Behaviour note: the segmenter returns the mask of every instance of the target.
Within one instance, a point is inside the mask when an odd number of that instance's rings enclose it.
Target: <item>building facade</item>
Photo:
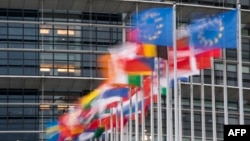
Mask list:
[[[81,97],[97,87],[104,79],[100,72],[102,68],[97,62],[98,56],[106,53],[108,48],[126,41],[126,28],[131,27],[131,14],[137,11],[155,7],[170,7],[176,2],[176,18],[177,27],[189,22],[192,13],[213,14],[237,7],[237,2],[233,0],[220,1],[216,0],[179,0],[175,1],[171,0],[113,0],[34,0],[30,1],[20,0],[2,0],[0,4],[0,141],[31,141],[46,140],[44,133],[46,123],[51,122],[67,111],[68,107]],[[240,0],[241,6],[241,50],[235,49],[223,49],[223,58],[213,60],[214,64],[212,69],[201,71],[200,75],[190,76],[190,82],[181,83],[181,125],[180,138],[184,141],[223,141],[223,124],[250,124],[250,41],[249,34],[250,4],[248,0]],[[162,96],[162,134],[163,140],[167,140],[166,109],[166,97]],[[143,140],[153,140],[150,133],[151,127],[149,121],[151,115],[147,116],[145,127],[145,136]],[[157,107],[154,106],[154,120],[157,124]],[[157,125],[154,125],[154,139],[157,140]],[[238,58],[240,50],[242,57]],[[242,74],[242,81],[238,78]]]

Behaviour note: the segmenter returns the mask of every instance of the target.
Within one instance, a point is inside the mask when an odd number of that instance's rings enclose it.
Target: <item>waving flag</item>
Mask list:
[[[209,48],[213,47],[228,48],[236,48],[237,44],[236,40],[237,38],[237,10],[233,10],[233,11],[226,12],[213,16],[208,16],[208,17],[196,20],[193,20],[190,26],[191,43],[193,44],[195,48]]]
[[[171,8],[154,8],[147,10],[139,12],[139,13],[134,15],[133,18],[135,22],[136,27],[133,34],[134,38],[138,40],[137,42],[139,42],[153,44],[165,46],[172,46],[173,42],[172,34],[173,28],[173,23],[172,19],[173,17],[173,9]]]
[[[109,51],[111,55],[112,62],[114,66],[122,69],[122,70],[128,74],[137,75],[150,75],[151,73],[154,69],[154,58],[144,57],[146,56],[141,56],[137,55],[138,45],[135,43],[127,43],[120,45],[113,49],[109,49]]]
[[[137,55],[148,57],[157,57],[165,59],[168,59],[168,48],[160,46],[159,46],[152,44],[138,44]]]

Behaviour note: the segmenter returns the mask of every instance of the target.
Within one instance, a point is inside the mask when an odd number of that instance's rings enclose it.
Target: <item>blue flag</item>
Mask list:
[[[237,46],[237,10],[231,10],[233,11],[226,12],[213,16],[208,16],[205,18],[200,19],[192,21],[190,27],[190,43],[196,48],[207,48],[211,47],[228,48],[236,48]]]
[[[145,43],[154,44],[164,46],[172,46],[173,44],[172,32],[173,30],[173,19],[172,21],[173,15],[173,8],[154,8],[152,9],[146,10],[138,13],[138,16],[137,14],[133,16],[135,22],[134,25],[136,25],[137,33],[137,37],[140,42]]]
[[[189,78],[187,77],[179,77],[178,76],[177,81],[180,80],[182,82],[189,82]],[[170,88],[174,88],[174,80],[173,78],[170,82]]]

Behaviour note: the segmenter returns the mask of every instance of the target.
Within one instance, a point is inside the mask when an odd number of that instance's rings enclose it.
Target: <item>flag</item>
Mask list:
[[[136,25],[134,35],[138,41],[136,42],[139,42],[153,44],[165,46],[172,46],[173,42],[173,36],[172,38],[173,28],[173,20],[172,22],[173,16],[173,8],[150,8],[152,9],[145,10],[140,12],[133,15],[134,25]]]
[[[57,141],[57,139],[59,139],[60,134],[58,122],[56,121],[52,122],[51,122],[46,125],[46,139],[49,141]]]
[[[157,57],[165,59],[168,59],[168,48],[160,46],[159,46],[152,44],[138,44],[138,46],[137,55],[147,57]]]
[[[100,127],[98,127],[95,132],[94,134],[94,138],[98,138],[102,135],[105,130],[106,129],[102,126]]]
[[[119,74],[121,75],[118,75],[118,73],[113,75],[117,75],[115,76],[111,79],[110,80],[109,82],[115,85],[122,86],[138,87],[142,86],[141,85],[141,81],[142,77],[141,75],[136,75],[128,74],[124,72],[120,72]]]
[[[122,68],[126,73],[136,75],[151,75],[151,74],[155,67],[154,58],[138,57],[131,59],[122,59],[118,61],[122,67]]]
[[[107,88],[108,89],[104,90],[102,94],[100,94],[100,98],[104,99],[107,98],[113,97],[128,98],[129,96],[128,97],[129,89],[128,87],[119,87],[111,86],[113,87]]]
[[[136,43],[127,43],[123,44],[118,46],[118,47],[111,49],[109,49],[109,51],[111,55],[111,61],[115,69],[117,67],[121,69],[125,72],[129,74],[138,75],[150,75],[154,68],[154,60],[155,59],[141,56],[139,56],[136,54],[138,46]]]
[[[180,77],[176,79],[178,80],[177,81],[185,82],[189,82],[189,78],[187,77]],[[174,80],[172,79],[170,83],[170,87],[173,88],[174,88]]]
[[[80,141],[84,141],[89,140],[93,138],[95,134],[95,132],[85,132],[81,133],[78,137],[78,140]]]
[[[208,16],[208,17],[195,20],[192,21],[190,27],[190,36],[191,36],[190,40],[191,42],[195,48],[210,48],[214,47],[225,48],[236,48],[237,46],[237,10],[233,10],[231,11],[225,12],[212,16],[214,15]]]
[[[131,86],[141,86],[141,77],[143,76],[139,75],[127,74],[127,73],[123,71],[118,62],[114,59],[112,59],[110,55],[106,54],[98,58],[98,63],[103,67],[102,72],[103,76],[107,78],[107,83],[114,84],[114,85]]]
[[[88,94],[84,96],[80,99],[80,103],[84,109],[86,109],[90,106],[89,105],[91,102],[92,101],[99,96],[99,95],[101,91],[100,89],[104,86],[99,86],[99,87],[95,89]]]

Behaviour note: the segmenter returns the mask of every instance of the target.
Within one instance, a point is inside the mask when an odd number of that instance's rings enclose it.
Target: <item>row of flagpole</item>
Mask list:
[[[173,141],[173,130],[172,122],[174,121],[174,141],[182,141],[182,129],[181,96],[181,88],[180,84],[177,80],[177,59],[176,52],[177,54],[176,37],[176,20],[175,22],[176,14],[176,4],[173,4],[173,38],[174,60],[174,86],[173,90],[174,94],[174,120],[172,118],[172,93],[167,80],[166,89],[167,87],[166,104],[166,119],[167,117],[166,125],[166,129],[167,141]],[[240,15],[241,17],[240,9],[240,5],[239,0],[237,5],[238,13],[238,31],[237,42],[238,50],[237,54],[238,58],[238,76],[239,98],[239,114],[240,112],[239,123],[244,125],[243,97],[242,84],[242,71],[241,36],[241,32],[240,28],[241,22]],[[129,113],[130,113],[128,126],[126,130],[126,137],[124,137],[123,123],[123,115],[121,114],[121,119],[120,141],[124,141],[124,138],[129,141],[131,141],[134,134],[135,138],[135,141],[139,141],[139,121],[138,104],[135,105],[135,131],[133,134],[132,126],[132,103],[130,99]],[[201,97],[202,119],[202,140],[206,140],[205,127],[205,115],[204,110],[205,104],[204,89],[203,70],[201,70]],[[162,116],[161,99],[160,95],[157,98],[157,140],[162,141]],[[153,95],[153,91],[151,88],[150,97],[150,133],[151,141],[154,141],[154,118],[155,120],[154,114]],[[215,120],[216,122],[215,105],[215,99],[214,86],[212,86],[212,104],[213,110],[212,114],[213,124],[213,141],[217,140],[216,131],[216,127]],[[145,133],[145,116],[144,101],[144,97],[142,100],[142,110],[140,115],[141,121],[141,139],[144,139]],[[194,119],[193,115],[194,113],[193,108],[193,88],[192,84],[193,80],[192,77],[190,83],[190,88],[191,118],[191,122],[194,123]],[[224,101],[224,107],[228,107],[227,100],[226,76],[223,77],[224,85],[223,83],[224,89],[223,93]],[[160,94],[159,67],[159,60],[157,60],[157,90],[158,94]],[[228,109],[224,108],[224,124],[228,124]],[[191,124],[191,140],[192,141],[194,140],[194,126]],[[110,140],[113,141],[113,129],[111,128]],[[116,139],[118,141],[118,131],[119,130],[115,129]],[[214,73],[212,73],[212,85],[214,85]],[[166,78],[168,78],[168,68],[166,68]],[[138,13],[138,3],[136,3],[136,10]],[[136,101],[138,101],[138,93],[136,93]],[[226,74],[226,69],[224,69],[222,74]],[[224,50],[223,58],[226,55]],[[226,64],[225,57],[223,63]],[[109,140],[106,137],[105,140]],[[113,124],[113,121],[110,123]],[[140,83],[143,84],[143,82]]]

